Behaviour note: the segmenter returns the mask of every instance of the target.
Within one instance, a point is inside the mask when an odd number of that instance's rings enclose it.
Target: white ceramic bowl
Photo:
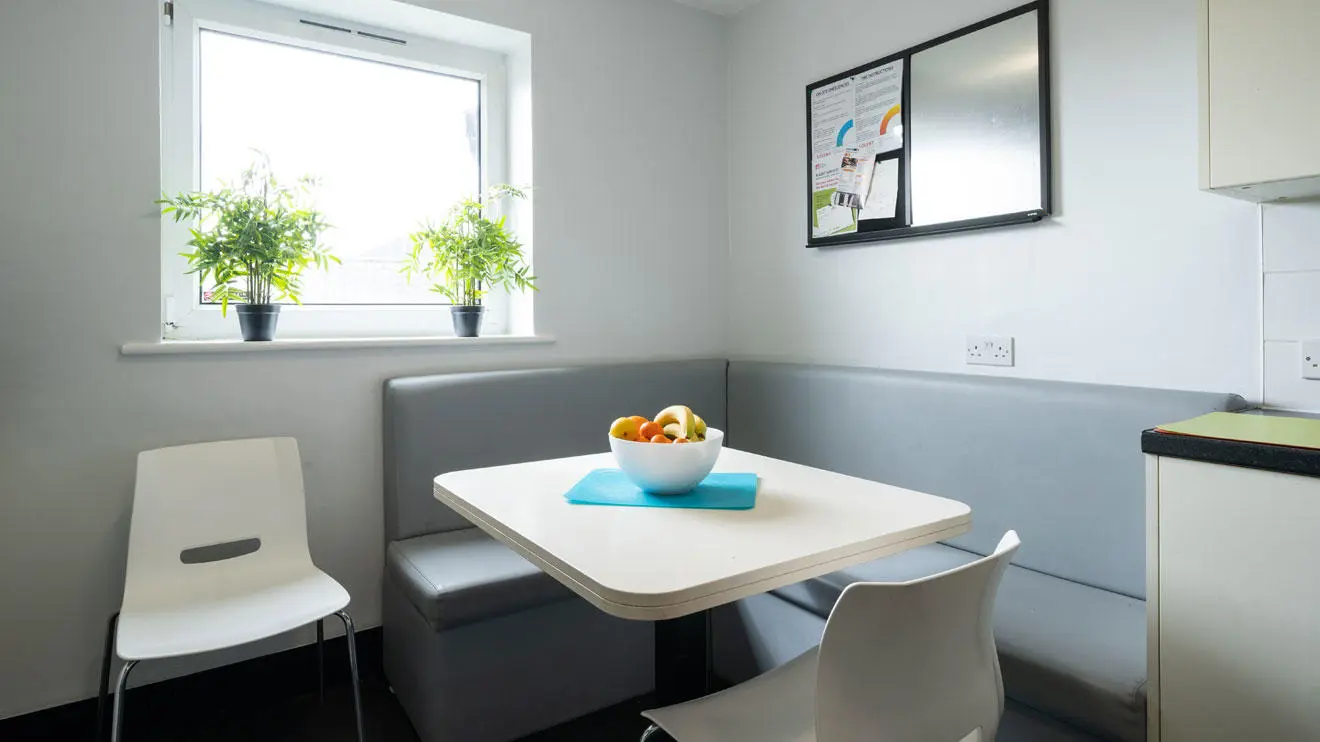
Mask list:
[[[648,493],[663,495],[678,494],[690,491],[713,470],[722,449],[723,431],[708,427],[705,441],[682,444],[664,444],[629,441],[610,436],[610,446],[619,467],[632,482]]]

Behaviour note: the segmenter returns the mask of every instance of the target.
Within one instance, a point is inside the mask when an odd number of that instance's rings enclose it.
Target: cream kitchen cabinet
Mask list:
[[[1320,0],[1201,0],[1200,24],[1201,188],[1258,201],[1320,195],[1320,94]]]
[[[1148,698],[1149,739],[1154,742],[1320,741],[1320,478],[1153,455],[1148,457]],[[1230,444],[1241,455],[1249,444]],[[1320,452],[1298,452],[1298,456],[1315,458]]]

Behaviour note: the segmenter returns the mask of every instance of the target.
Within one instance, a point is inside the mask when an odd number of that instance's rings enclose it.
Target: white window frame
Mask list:
[[[508,58],[499,52],[377,26],[312,14],[252,0],[173,0],[173,17],[163,25],[161,51],[162,192],[169,195],[197,189],[200,157],[198,81],[200,72],[197,52],[202,28],[362,59],[462,77],[481,82],[481,191],[508,180]],[[453,335],[449,306],[320,305],[282,307],[278,334],[283,338],[421,337]],[[187,274],[187,261],[178,254],[186,251],[190,225],[162,217],[162,337],[167,340],[237,339],[240,333],[234,312],[223,318],[220,307],[200,303],[197,276]],[[508,334],[512,299],[506,292],[492,291],[485,298],[484,335]],[[357,30],[406,41],[405,46],[358,35]],[[309,25],[304,20],[355,31],[351,33]],[[418,214],[419,221],[443,214]]]

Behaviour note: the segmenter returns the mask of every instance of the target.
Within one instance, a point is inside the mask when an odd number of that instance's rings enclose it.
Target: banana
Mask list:
[[[696,417],[690,408],[680,405],[675,405],[666,408],[659,412],[654,419],[656,423],[660,424],[664,430],[666,435],[675,438],[687,438],[691,440],[697,439]],[[670,432],[669,425],[675,425],[677,435]]]
[[[707,431],[707,423],[698,415],[694,415],[695,431],[696,437],[692,440],[704,441]]]
[[[684,431],[679,423],[674,422],[664,426],[663,431],[666,436],[672,439],[685,438]]]

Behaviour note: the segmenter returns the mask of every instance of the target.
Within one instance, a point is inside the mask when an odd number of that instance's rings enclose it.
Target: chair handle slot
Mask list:
[[[229,560],[247,555],[258,551],[261,547],[261,540],[256,537],[214,544],[187,548],[180,552],[180,561],[184,564],[189,565],[210,563]]]

